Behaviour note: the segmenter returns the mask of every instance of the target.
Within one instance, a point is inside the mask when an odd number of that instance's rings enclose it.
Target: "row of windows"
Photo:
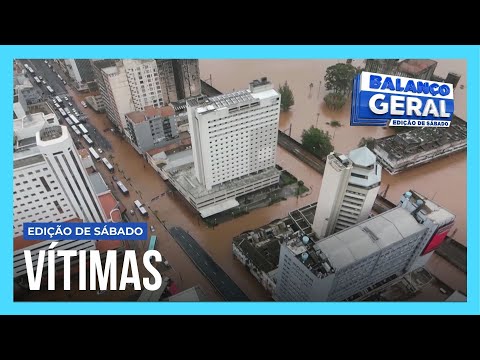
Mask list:
[[[278,121],[278,117],[274,113],[261,116],[249,116],[243,117],[239,119],[233,123],[228,123],[209,126],[209,133],[211,134],[218,133],[226,129],[234,129],[237,131],[242,128],[250,128],[253,126],[250,124],[257,122],[258,124],[262,124],[262,122],[267,123],[268,121],[272,121],[276,124]],[[243,122],[242,119],[246,119]]]
[[[278,102],[277,104],[266,106],[252,110],[250,109],[252,108],[246,108],[245,111],[235,112],[235,114],[210,120],[208,120],[208,124],[211,124],[218,123],[221,121],[226,120],[226,122],[232,121],[232,119],[236,121],[236,120],[240,119],[238,117],[242,115],[249,114],[255,115],[260,114],[265,112],[278,111]]]

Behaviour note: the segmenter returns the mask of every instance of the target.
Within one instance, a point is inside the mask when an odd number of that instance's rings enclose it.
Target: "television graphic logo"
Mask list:
[[[352,95],[351,126],[398,126],[421,127],[449,127],[454,110],[453,84],[446,83],[367,72],[363,72],[354,78]]]

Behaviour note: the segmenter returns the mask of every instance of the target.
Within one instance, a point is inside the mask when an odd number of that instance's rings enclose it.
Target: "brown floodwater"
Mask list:
[[[321,100],[325,93],[322,85],[318,95],[319,81],[323,79],[325,68],[338,61],[292,61],[276,60],[234,61],[200,60],[200,67],[204,80],[212,73],[213,85],[223,92],[245,88],[250,80],[264,76],[269,77],[276,85],[287,80],[295,95],[295,105],[289,113],[281,115],[280,127],[283,131],[292,124],[292,137],[299,139],[304,128],[315,124],[319,112],[318,126],[326,130],[331,130],[325,122],[336,118],[346,126],[330,132],[335,135],[333,142],[338,151],[348,151],[356,146],[360,137],[367,136],[381,137],[390,134],[389,130],[378,128],[356,128],[354,132],[348,126],[349,109],[333,114],[322,107]],[[165,196],[151,203],[151,208],[158,211],[158,217],[166,222],[166,227],[181,226],[192,235],[222,268],[253,301],[270,300],[269,295],[241,263],[234,259],[232,253],[232,238],[242,232],[262,226],[276,219],[284,217],[292,210],[317,201],[322,180],[322,176],[278,146],[277,151],[277,163],[303,181],[311,190],[305,197],[291,198],[268,207],[255,210],[248,214],[210,229],[204,225],[193,211],[178,194]],[[456,185],[465,183],[465,154],[460,154],[393,177],[384,172],[383,187],[390,184],[387,197],[395,202],[404,191],[413,188],[436,200],[456,214],[458,231],[455,238],[465,244],[465,190]],[[130,182],[124,181],[131,195],[127,198],[114,189],[114,194],[129,208],[133,207],[133,201],[139,197],[146,202],[167,190],[167,185],[153,169],[149,167],[129,144],[110,132],[104,135],[111,141],[114,166],[123,170]],[[155,217],[150,215],[148,222],[157,228],[158,248],[174,268],[168,275],[174,279],[182,290],[199,284],[211,300],[221,300],[209,282],[197,269],[174,240],[161,226]],[[91,122],[99,131],[110,126],[105,116],[79,106],[88,116]],[[112,177],[101,164],[97,168],[107,180]],[[78,103],[84,96],[70,92]],[[462,74],[462,66],[458,65],[454,70]],[[314,83],[311,94],[309,83]],[[459,84],[464,83],[464,76]]]
[[[332,136],[332,143],[337,151],[346,152],[356,147],[361,137],[369,137],[379,138],[393,134],[393,130],[380,127],[349,127],[350,109],[348,104],[339,112],[331,112],[324,106],[323,97],[327,94],[324,85],[325,68],[346,60],[335,59],[327,60],[200,60],[201,77],[205,80],[211,76],[213,86],[222,92],[226,92],[247,87],[250,81],[264,76],[268,78],[277,86],[287,81],[294,94],[295,104],[288,113],[282,115],[280,121],[280,129],[288,132],[291,124],[291,136],[298,141],[304,129],[314,126],[329,132]],[[381,192],[390,184],[386,197],[395,204],[406,190],[413,189],[434,200],[456,215],[456,224],[451,232],[456,230],[454,238],[466,246],[466,151],[402,173],[394,176],[389,175],[385,170],[382,175],[382,185]],[[466,121],[466,60],[440,60],[436,59],[438,63],[435,74],[444,77],[451,71],[462,76],[455,92],[455,114]],[[336,119],[343,125],[339,128],[332,128],[326,123]],[[353,61],[354,66],[365,66],[362,59]],[[303,178],[308,174],[294,173],[297,177]],[[284,154],[280,153],[277,157],[281,163]],[[459,88],[463,85],[464,89]]]

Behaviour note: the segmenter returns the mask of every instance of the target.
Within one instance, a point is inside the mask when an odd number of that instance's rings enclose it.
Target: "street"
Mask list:
[[[226,301],[249,301],[249,299],[231,279],[212,259],[198,244],[189,234],[182,229],[174,226],[169,230],[177,242],[188,255],[197,267],[221,294]]]

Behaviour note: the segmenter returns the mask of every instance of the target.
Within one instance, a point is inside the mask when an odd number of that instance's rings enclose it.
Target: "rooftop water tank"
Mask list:
[[[309,237],[307,236],[303,236],[302,239],[303,244],[306,245],[307,245],[309,241]]]
[[[408,190],[405,194],[405,196],[408,200],[412,195],[413,194],[409,191]]]
[[[302,256],[302,261],[305,262],[308,258],[309,256],[307,252],[303,252],[305,253],[302,253],[301,258]]]

